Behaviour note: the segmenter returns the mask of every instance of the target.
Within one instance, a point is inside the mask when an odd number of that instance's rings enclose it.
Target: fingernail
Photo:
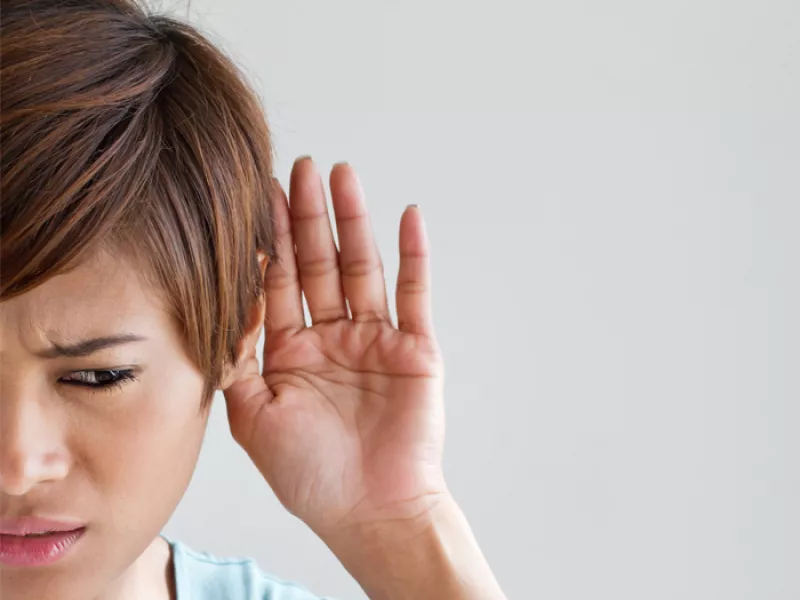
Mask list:
[[[306,160],[312,160],[312,157],[309,155],[301,155],[303,156],[300,156],[295,160],[295,164],[299,163]]]

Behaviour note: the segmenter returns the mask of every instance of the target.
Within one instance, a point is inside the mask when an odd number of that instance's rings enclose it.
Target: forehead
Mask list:
[[[42,347],[49,340],[66,342],[71,338],[81,338],[107,334],[122,330],[167,335],[171,322],[156,293],[144,284],[142,279],[127,261],[103,251],[72,270],[54,277],[27,292],[0,304],[0,337],[5,345],[11,343],[11,338],[19,336],[24,343]]]

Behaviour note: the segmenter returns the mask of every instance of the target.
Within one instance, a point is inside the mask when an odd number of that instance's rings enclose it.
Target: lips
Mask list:
[[[87,528],[79,523],[29,517],[17,519],[0,519],[0,564],[17,567],[31,567],[52,564],[62,558],[79,542]]]

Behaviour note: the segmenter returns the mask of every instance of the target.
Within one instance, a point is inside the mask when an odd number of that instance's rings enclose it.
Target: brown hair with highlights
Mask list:
[[[186,342],[189,355],[206,378],[202,405],[207,406],[222,378],[226,363],[234,364],[251,304],[264,293],[257,252],[274,259],[274,226],[270,207],[277,190],[272,178],[272,146],[261,104],[233,62],[218,50],[196,28],[169,17],[151,13],[132,0],[3,0],[0,36],[0,300],[10,299],[76,266],[99,251],[110,251],[121,257],[161,293]]]

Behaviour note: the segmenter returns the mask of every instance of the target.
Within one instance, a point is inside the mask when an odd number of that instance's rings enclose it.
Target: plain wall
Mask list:
[[[619,600],[800,599],[800,374],[800,3],[796,0],[630,0],[537,2],[192,0],[191,19],[236,58],[262,96],[274,134],[280,179],[285,185],[294,158],[311,153],[326,174],[335,160],[351,161],[362,177],[393,295],[399,216],[407,203],[420,203],[432,242],[436,323],[447,365],[447,475],[509,599]],[[255,556],[263,570],[342,600],[365,597],[325,546],[282,507],[230,436],[219,394],[195,479],[165,533],[220,556]],[[162,6],[185,16],[185,4],[165,1]]]

